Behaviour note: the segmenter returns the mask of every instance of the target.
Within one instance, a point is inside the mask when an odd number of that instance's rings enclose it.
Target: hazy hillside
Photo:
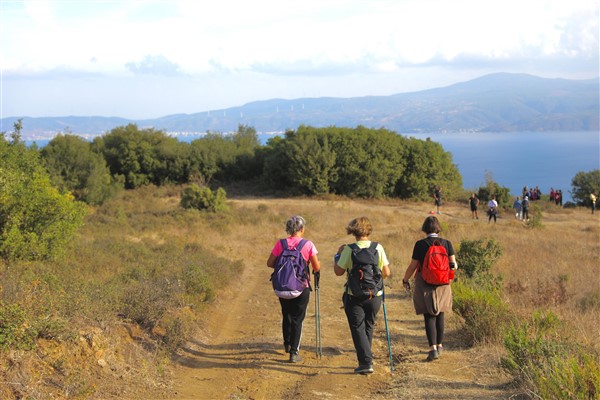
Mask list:
[[[529,75],[500,73],[441,88],[389,96],[373,96],[349,98],[303,98],[291,100],[275,99],[253,102],[241,106],[218,110],[207,110],[193,114],[177,114],[149,120],[130,120],[113,117],[57,117],[35,118],[23,117],[23,132],[25,137],[34,135],[38,137],[49,136],[68,130],[76,134],[100,134],[128,123],[136,123],[141,128],[152,127],[170,132],[192,132],[203,133],[207,131],[227,132],[236,130],[239,124],[253,126],[259,133],[276,132],[294,129],[303,124],[318,127],[335,125],[353,127],[359,125],[375,128],[383,127],[402,133],[453,131],[562,131],[584,130],[597,131],[599,127],[599,79],[581,80],[547,79]],[[2,118],[3,130],[10,130],[17,117]]]

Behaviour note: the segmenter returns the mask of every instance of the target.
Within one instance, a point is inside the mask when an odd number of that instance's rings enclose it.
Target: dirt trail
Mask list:
[[[446,350],[440,360],[432,363],[425,362],[427,345],[421,317],[415,315],[409,297],[400,287],[387,288],[386,303],[396,371],[390,371],[383,311],[379,314],[373,346],[375,373],[368,376],[354,375],[357,361],[345,315],[341,308],[341,292],[344,279],[334,275],[330,259],[336,248],[335,243],[318,245],[322,267],[320,296],[321,300],[321,325],[323,352],[322,358],[317,358],[315,352],[315,295],[312,293],[304,328],[301,351],[302,363],[290,364],[283,348],[281,336],[279,303],[269,286],[269,270],[265,264],[268,254],[258,253],[256,249],[271,248],[274,242],[268,232],[259,242],[248,243],[242,239],[244,232],[239,232],[240,240],[233,238],[230,250],[232,258],[236,258],[235,254],[249,254],[242,277],[205,312],[203,331],[190,341],[176,362],[173,399],[282,399],[301,398],[350,399],[377,398],[498,399],[510,397],[509,379],[498,370],[485,367],[493,355],[462,347],[455,331],[447,331]],[[396,267],[396,275],[405,269],[404,265]]]

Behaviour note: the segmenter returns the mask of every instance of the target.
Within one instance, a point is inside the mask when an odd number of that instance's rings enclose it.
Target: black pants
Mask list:
[[[286,346],[290,345],[291,353],[298,354],[301,340],[303,322],[305,318],[310,296],[310,289],[306,288],[299,297],[291,299],[279,299],[280,301],[282,314],[282,329],[284,344]]]
[[[358,360],[360,366],[372,365],[372,352],[371,348],[374,328],[376,317],[382,303],[382,296],[377,296],[371,299],[361,300],[346,294],[344,297],[344,306]]]
[[[428,340],[429,346],[437,345],[442,343],[444,335],[444,313],[440,312],[437,316],[426,313],[424,315],[426,335]]]

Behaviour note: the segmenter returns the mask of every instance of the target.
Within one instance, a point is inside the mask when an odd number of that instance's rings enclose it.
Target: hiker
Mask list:
[[[352,244],[340,246],[334,258],[334,271],[337,276],[347,275],[347,281],[344,287],[343,300],[344,307],[351,333],[359,365],[353,372],[359,374],[366,374],[373,373],[372,342],[374,327],[377,314],[382,304],[383,294],[383,278],[388,278],[391,274],[387,257],[382,245],[371,241],[369,237],[373,230],[372,225],[367,217],[362,217],[351,220],[346,228],[347,234],[353,235],[356,242]],[[354,271],[358,263],[354,263],[359,253],[361,248],[371,251],[373,266],[371,277],[376,283],[368,297],[361,297],[361,293],[352,292]]]
[[[559,205],[562,206],[562,190],[558,189],[555,193],[555,205]]]
[[[496,200],[496,196],[492,194],[491,198],[488,203],[488,223],[490,223],[492,218],[494,219],[494,223],[496,223],[497,213],[498,204]]]
[[[522,210],[522,220],[527,221],[529,220],[529,208],[530,204],[528,196],[525,196],[521,204]]]
[[[442,198],[441,187],[437,187],[434,191],[433,197],[434,199],[434,203],[436,207],[437,214],[441,214],[440,209],[441,204],[442,206]]]
[[[478,215],[477,211],[480,200],[476,197],[475,193],[472,193],[471,197],[469,199],[470,209],[472,213],[472,218],[474,219],[478,219]]]
[[[515,212],[515,218],[518,220],[522,219],[521,218],[522,207],[520,199],[519,195],[518,197],[517,195],[516,199],[513,204],[513,208]]]
[[[439,220],[434,216],[430,216],[425,219],[421,229],[427,236],[425,239],[418,240],[414,245],[411,262],[407,268],[403,278],[403,286],[410,291],[410,278],[414,276],[414,285],[413,302],[416,314],[424,316],[425,329],[429,347],[429,351],[426,361],[432,361],[438,359],[443,351],[444,325],[445,312],[452,311],[452,292],[450,284],[434,285],[426,283],[420,272],[424,262],[427,251],[437,241],[446,249],[450,269],[456,270],[457,266],[454,250],[451,242],[440,237],[441,226]]]
[[[596,206],[596,195],[593,193],[590,194],[591,208],[592,214],[594,214]]]
[[[299,353],[303,322],[306,314],[310,296],[310,282],[309,267],[312,267],[313,273],[319,273],[320,269],[320,264],[317,255],[318,251],[312,241],[303,239],[306,222],[301,216],[294,216],[286,222],[286,231],[289,236],[285,240],[286,244],[289,249],[295,249],[303,241],[304,243],[301,249],[302,258],[306,261],[306,275],[302,286],[302,290],[298,296],[294,298],[279,298],[281,306],[282,318],[282,329],[285,353],[289,353],[289,362],[294,363],[303,361]],[[281,239],[275,245],[267,261],[268,268],[275,268],[279,257],[283,251],[283,245]]]

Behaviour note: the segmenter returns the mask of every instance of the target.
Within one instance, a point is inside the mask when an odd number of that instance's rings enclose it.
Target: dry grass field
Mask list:
[[[67,326],[37,341],[35,349],[1,352],[0,398],[114,398],[249,399],[306,397],[333,398],[400,398],[525,398],[534,397],[499,366],[506,352],[501,343],[479,343],[469,348],[462,332],[462,320],[455,314],[448,321],[448,352],[439,362],[425,364],[426,348],[424,328],[400,282],[416,240],[423,237],[420,226],[433,207],[431,203],[333,198],[230,198],[228,213],[214,215],[180,209],[178,188],[147,188],[128,192],[91,213],[77,241],[73,243],[65,260],[52,264],[4,266],[2,296],[37,311],[40,301],[50,302]],[[479,220],[472,220],[466,202],[444,204],[441,209],[442,234],[458,249],[462,240],[495,239],[503,253],[491,272],[502,277],[502,298],[510,311],[524,320],[540,310],[550,310],[560,318],[560,336],[600,353],[600,335],[597,325],[600,320],[600,214],[592,215],[589,209],[563,209],[541,203],[541,226],[530,228],[507,211],[501,213],[496,224],[489,222],[482,211]],[[340,301],[343,279],[333,274],[331,259],[339,245],[352,239],[345,234],[346,223],[357,216],[369,216],[375,228],[371,238],[382,243],[391,262],[392,278],[387,281],[387,305],[396,371],[390,372],[382,314],[375,341],[376,373],[368,377],[353,375],[354,351]],[[271,290],[266,260],[275,241],[284,235],[285,220],[298,213],[307,220],[306,236],[316,244],[323,269],[320,290],[324,355],[320,360],[314,354],[314,294],[309,305],[302,351],[305,361],[299,365],[286,364],[280,340],[279,304]],[[174,290],[192,278],[207,281],[201,290]],[[159,293],[174,293],[175,299],[160,297]]]

